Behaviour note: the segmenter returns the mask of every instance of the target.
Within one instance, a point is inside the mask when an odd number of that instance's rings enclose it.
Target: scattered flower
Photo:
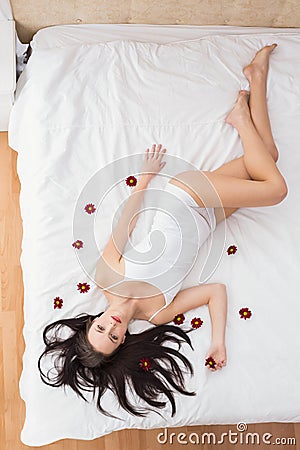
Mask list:
[[[95,212],[96,210],[95,205],[93,204],[87,204],[84,209],[85,209],[85,211],[89,214],[91,214]]]
[[[192,327],[196,329],[201,327],[203,323],[203,321],[199,318],[193,318],[191,321],[191,323]]]
[[[245,320],[251,317],[252,313],[248,308],[243,308],[239,310],[240,318],[244,318]]]
[[[210,368],[215,368],[216,364],[216,361],[211,357],[207,358],[206,361],[205,366],[208,366]]]
[[[77,289],[81,292],[79,293],[84,293],[88,291],[90,289],[90,285],[86,283],[78,283],[77,285]]]
[[[151,367],[151,364],[149,359],[147,358],[142,358],[139,363],[140,368],[144,370],[144,371],[148,371]]]
[[[237,250],[237,247],[235,245],[231,245],[233,246],[228,247],[227,251],[228,255],[235,254]]]
[[[173,322],[177,325],[179,325],[183,323],[185,319],[185,316],[183,314],[179,314],[175,316],[173,320]]]
[[[59,298],[61,297],[56,297],[54,300],[54,309],[57,309],[55,308],[61,309],[63,305],[63,299]]]
[[[83,247],[83,242],[80,240],[76,240],[72,245],[73,247],[79,249]]]
[[[134,176],[130,176],[126,178],[126,184],[129,186],[135,186],[137,184],[137,180]]]

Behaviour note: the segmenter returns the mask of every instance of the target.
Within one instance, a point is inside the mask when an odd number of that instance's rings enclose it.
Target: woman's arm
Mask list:
[[[193,309],[207,304],[209,309],[212,325],[212,341],[217,342],[224,342],[225,336],[225,330],[227,314],[227,298],[226,285],[218,283],[209,284],[201,285],[185,289],[179,292],[175,297],[171,304],[160,312],[152,321],[153,324],[159,325],[169,323],[178,314],[182,314]]]
[[[149,182],[146,178],[141,175],[138,180],[137,184],[132,191],[128,200],[127,201],[117,224],[111,235],[109,240],[101,256],[106,259],[117,258],[119,262],[126,244],[136,224],[142,201]]]
[[[212,330],[211,341],[216,344],[220,344],[225,342],[225,331],[227,316],[227,296],[226,287],[224,284],[220,284],[209,301],[208,306],[212,324]]]
[[[134,188],[122,212],[117,225],[113,231],[107,244],[99,260],[99,271],[103,274],[103,263],[110,265],[115,262],[119,262],[122,256],[126,244],[134,228],[137,221],[138,215],[143,198],[148,185],[151,180],[162,168],[166,163],[161,161],[166,149],[164,149],[160,152],[162,146],[160,144],[155,150],[155,144],[154,144],[150,153],[149,154],[149,149],[147,149],[140,176],[139,176],[137,184]],[[97,277],[97,269],[96,271],[96,279]]]

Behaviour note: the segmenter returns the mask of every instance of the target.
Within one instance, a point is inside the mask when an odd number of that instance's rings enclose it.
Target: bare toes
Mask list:
[[[276,43],[271,44],[273,45],[267,46],[271,48],[271,52],[272,51],[279,45]]]

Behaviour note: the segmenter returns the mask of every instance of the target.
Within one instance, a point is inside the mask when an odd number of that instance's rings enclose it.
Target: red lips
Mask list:
[[[120,323],[121,323],[121,319],[117,316],[111,316],[114,320]]]

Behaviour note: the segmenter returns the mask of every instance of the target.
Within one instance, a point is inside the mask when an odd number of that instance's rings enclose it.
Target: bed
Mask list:
[[[26,405],[26,417],[21,436],[24,445],[40,446],[65,438],[90,440],[124,428],[160,429],[189,425],[300,421],[299,362],[300,341],[297,333],[300,308],[297,300],[299,289],[299,207],[300,193],[298,180],[300,127],[300,29],[252,28],[212,26],[103,25],[55,26],[38,31],[31,42],[32,54],[18,81],[14,104],[10,115],[8,135],[10,147],[18,153],[17,169],[21,184],[20,203],[23,225],[23,233],[21,261],[24,285],[24,337],[26,345],[19,388]],[[183,288],[206,282],[226,283],[228,296],[228,315],[226,340],[228,360],[226,368],[216,373],[209,372],[202,362],[210,341],[211,328],[208,308],[204,306],[185,314],[184,328],[195,317],[201,317],[204,325],[190,334],[194,350],[182,348],[196,370],[194,376],[185,378],[187,389],[196,391],[198,396],[190,398],[175,395],[178,411],[172,419],[169,406],[164,412],[164,418],[151,412],[145,419],[131,416],[121,410],[113,396],[107,392],[103,406],[119,416],[119,420],[102,416],[91,401],[85,404],[72,390],[54,389],[41,382],[37,367],[37,359],[43,350],[42,333],[47,323],[84,312],[96,314],[106,306],[105,296],[92,280],[98,256],[109,236],[111,223],[118,210],[118,205],[128,197],[130,189],[122,180],[138,171],[140,159],[133,157],[154,143],[162,143],[171,155],[196,168],[212,170],[244,153],[236,130],[225,124],[225,117],[233,106],[239,89],[250,89],[242,70],[258,49],[276,41],[279,45],[271,57],[267,89],[268,105],[273,134],[279,153],[278,165],[288,185],[288,196],[278,205],[256,208],[241,208],[215,231],[213,241],[218,243],[213,267],[207,265],[213,248],[212,242],[206,242],[197,262],[183,284]],[[73,222],[79,198],[86,204],[98,205],[90,190],[87,197],[80,196],[91,179],[99,181],[98,174],[117,160],[125,161],[117,176],[110,170],[112,190],[98,215],[82,214],[83,222]],[[132,236],[132,244],[137,244],[151,226],[152,214],[140,215]],[[88,240],[91,229],[96,246],[87,258],[73,245],[78,239]],[[139,320],[130,323],[129,332],[138,332],[153,325]],[[161,189],[166,181],[162,176],[151,181],[151,187]],[[239,311],[247,307],[252,316],[245,320]],[[78,290],[78,283],[90,285],[87,293]]]

